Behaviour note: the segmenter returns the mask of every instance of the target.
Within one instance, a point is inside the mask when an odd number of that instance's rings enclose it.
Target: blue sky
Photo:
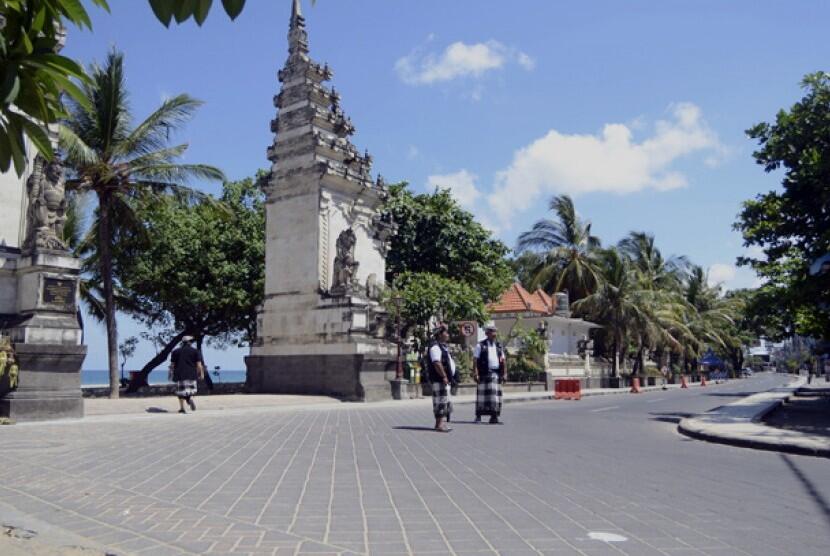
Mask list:
[[[767,121],[801,97],[799,83],[804,73],[829,69],[830,43],[825,39],[830,4],[820,1],[601,1],[569,2],[549,0],[319,0],[314,7],[303,1],[313,59],[331,64],[344,109],[357,127],[354,144],[373,153],[376,170],[389,181],[407,180],[419,191],[442,185],[451,187],[461,201],[512,247],[518,234],[544,215],[548,199],[557,192],[571,193],[579,210],[606,244],[615,242],[632,229],[653,232],[663,253],[687,255],[728,287],[752,286],[755,280],[750,271],[734,268],[735,258],[745,252],[731,226],[743,200],[777,186],[780,175],[765,175],[750,156],[754,147],[743,131],[758,121]],[[165,30],[143,0],[112,2],[112,14],[96,11],[93,32],[71,32],[65,53],[86,62],[103,59],[113,44],[124,52],[133,110],[138,117],[148,114],[165,96],[186,92],[206,102],[178,139],[190,143],[186,161],[218,165],[234,180],[266,167],[265,149],[272,139],[268,124],[275,114],[271,99],[278,89],[276,73],[286,58],[286,39],[290,0],[251,1],[236,22],[230,22],[217,4],[202,29],[191,22]],[[104,332],[92,326],[86,334],[90,350],[84,368],[105,368]],[[208,353],[210,365],[243,369],[242,350]],[[143,344],[128,367],[139,366],[153,351]],[[137,334],[135,325],[123,321],[120,335]],[[216,184],[193,184],[208,191],[216,191]]]

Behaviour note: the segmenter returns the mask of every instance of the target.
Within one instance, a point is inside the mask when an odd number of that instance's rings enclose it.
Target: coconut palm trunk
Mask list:
[[[111,243],[112,239],[111,218],[111,193],[107,190],[98,192],[99,206],[99,238],[100,271],[102,277],[106,316],[105,320],[107,340],[108,362],[108,367],[110,382],[110,398],[117,399],[119,395],[118,352],[117,326],[113,284]]]

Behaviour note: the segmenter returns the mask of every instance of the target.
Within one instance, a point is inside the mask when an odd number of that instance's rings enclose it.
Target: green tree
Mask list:
[[[654,235],[644,232],[634,231],[618,242],[618,249],[631,262],[631,269],[640,288],[643,301],[650,303],[650,315],[653,317],[637,336],[635,365],[640,372],[644,369],[646,352],[654,349],[659,368],[664,367],[671,352],[679,349],[680,345],[678,339],[682,336],[688,336],[686,327],[682,325],[688,306],[684,306],[680,289],[689,262],[683,257],[673,257],[666,259],[656,245]]]
[[[216,346],[252,342],[256,334],[257,307],[262,303],[264,287],[265,228],[264,195],[257,181],[250,179],[224,183],[221,204],[202,199],[196,202],[173,196],[143,197],[134,201],[136,217],[147,231],[143,234],[133,234],[120,238],[114,252],[114,263],[121,286],[133,303],[132,314],[166,341],[155,356],[139,371],[138,380],[130,386],[132,390],[143,384],[151,371],[163,362],[184,334],[195,336],[200,347],[204,340]]]
[[[200,102],[186,95],[178,95],[163,102],[161,106],[138,125],[133,126],[124,76],[122,54],[112,50],[103,68],[94,64],[90,69],[91,81],[83,85],[84,103],[71,101],[69,115],[60,129],[61,144],[66,153],[65,160],[73,174],[66,185],[78,192],[92,192],[97,198],[95,224],[98,242],[95,254],[102,286],[106,318],[111,397],[118,397],[118,366],[115,294],[113,278],[112,249],[117,227],[132,222],[138,230],[129,199],[142,195],[153,195],[171,191],[181,195],[194,193],[180,185],[190,178],[223,179],[222,171],[210,166],[195,164],[181,164],[176,161],[187,149],[187,144],[168,146],[170,134],[190,119]]]
[[[619,250],[632,262],[633,266],[642,282],[643,287],[647,289],[674,291],[679,290],[685,270],[688,266],[688,261],[682,257],[672,257],[668,259],[664,258],[661,252],[656,246],[653,234],[633,231],[618,243]]]
[[[745,245],[761,247],[764,256],[739,258],[739,264],[751,266],[766,282],[762,289],[768,298],[773,298],[790,316],[776,321],[784,327],[778,335],[792,333],[823,338],[830,338],[830,273],[810,274],[810,266],[816,259],[830,252],[830,132],[830,74],[819,72],[805,76],[802,82],[805,95],[788,110],[779,110],[774,123],[760,123],[746,131],[749,137],[758,141],[759,149],[752,154],[767,173],[783,169],[782,190],[767,192],[745,202],[734,227],[742,233]]]
[[[488,317],[481,293],[464,282],[428,272],[404,272],[397,275],[388,294],[387,306],[393,318],[397,317],[397,304],[400,303],[400,313],[403,337],[412,334],[424,342],[429,332],[428,327],[432,318],[449,323],[462,320],[475,320],[482,324]],[[401,298],[396,302],[395,297]]]
[[[87,79],[82,67],[74,61],[57,53],[65,35],[67,22],[82,28],[91,28],[90,18],[82,3],[77,0],[4,0],[0,5],[0,65],[3,75],[0,84],[0,171],[5,172],[13,165],[18,175],[22,175],[29,157],[25,137],[50,161],[53,155],[48,126],[56,123],[66,115],[61,96],[68,93],[79,103],[85,102],[85,97],[72,80],[78,79],[83,81]],[[106,0],[92,0],[94,4],[109,10]]]
[[[409,325],[425,325],[433,315],[449,320],[476,320],[482,323],[486,318],[485,304],[498,298],[513,280],[513,272],[506,258],[508,248],[477,222],[471,214],[461,208],[448,190],[437,190],[431,194],[413,194],[405,183],[391,185],[383,210],[391,215],[398,227],[387,255],[387,280],[406,300],[403,319]]]
[[[571,301],[584,297],[594,290],[598,281],[598,270],[596,265],[595,256],[600,246],[600,239],[591,234],[591,223],[578,217],[572,199],[567,195],[559,195],[551,199],[549,209],[556,214],[556,219],[543,219],[536,222],[530,230],[520,234],[517,249],[520,253],[529,250],[540,253],[544,258],[544,263],[538,268],[531,284],[532,288],[541,287],[551,293],[567,289]]]
[[[612,376],[619,376],[620,366],[620,356],[629,338],[635,321],[642,320],[642,309],[639,304],[637,281],[631,270],[630,262],[614,247],[598,253],[598,264],[597,285],[593,292],[572,304],[575,311],[595,322],[604,325],[607,330],[612,349]]]

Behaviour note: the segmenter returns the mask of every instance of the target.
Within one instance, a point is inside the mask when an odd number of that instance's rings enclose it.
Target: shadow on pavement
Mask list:
[[[830,398],[819,396],[811,396],[804,395],[791,398],[763,419],[766,424],[773,427],[824,437],[830,437]]]
[[[716,393],[714,392],[706,394],[706,396],[721,397],[746,397],[754,395],[760,392],[740,392],[728,393],[730,392]]]
[[[657,421],[661,422],[678,424],[682,419],[694,416],[696,414],[690,413],[668,412],[650,412],[649,415],[654,416],[650,419],[653,421]]]
[[[397,430],[420,431],[436,432],[435,431],[434,427],[409,426],[396,426],[392,429]]]
[[[166,409],[157,407],[148,407],[145,411],[148,413],[168,413],[170,412]]]
[[[791,457],[783,454],[779,455],[795,476],[801,483],[807,493],[812,499],[823,514],[825,519],[830,527],[830,505],[820,492],[815,487],[811,480],[807,477],[791,459]]]

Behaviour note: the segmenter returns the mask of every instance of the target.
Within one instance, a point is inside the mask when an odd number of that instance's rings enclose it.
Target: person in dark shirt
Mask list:
[[[197,380],[204,377],[204,364],[202,356],[199,350],[192,346],[194,340],[192,336],[183,336],[181,347],[174,350],[171,355],[170,366],[170,379],[176,383],[176,394],[178,398],[180,407],[179,413],[186,414],[185,403],[189,405],[192,411],[197,410],[193,398],[197,392]]]

